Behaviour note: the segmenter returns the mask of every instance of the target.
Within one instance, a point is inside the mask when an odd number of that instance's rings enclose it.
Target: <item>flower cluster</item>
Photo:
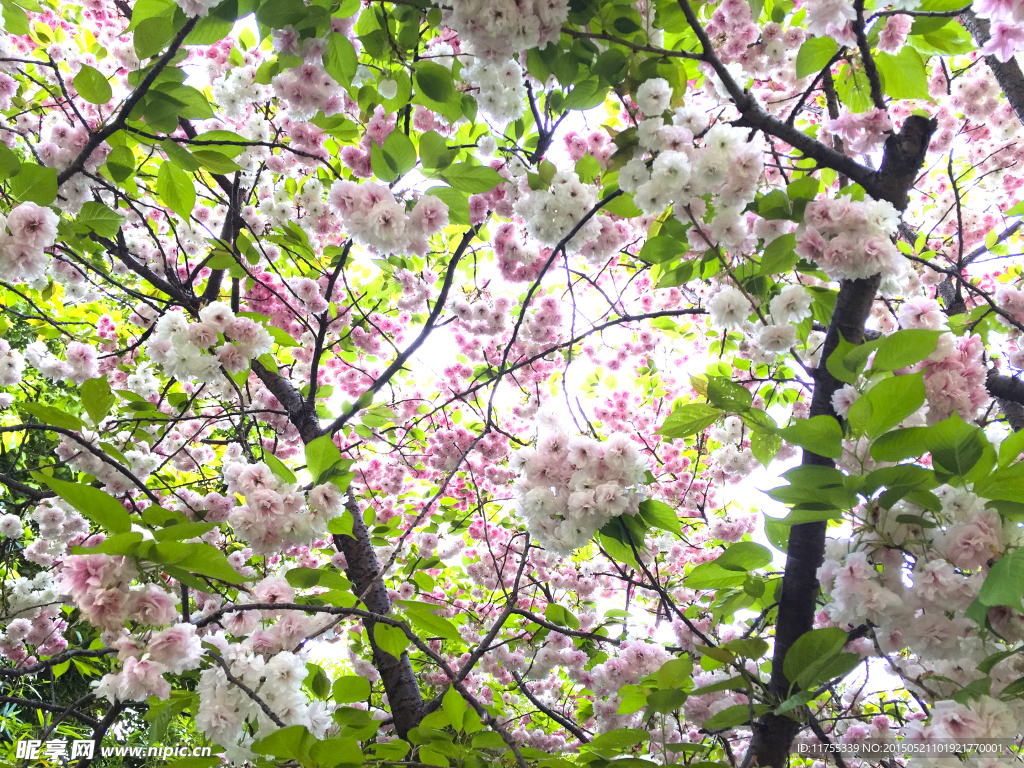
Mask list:
[[[15,283],[25,282],[35,285],[43,279],[49,262],[45,249],[55,245],[59,217],[52,211],[33,202],[24,202],[16,207],[5,217],[0,212],[0,268],[6,280]]]
[[[500,123],[506,123],[520,118],[523,114],[526,91],[521,67],[515,60],[493,61],[483,58],[475,58],[471,65],[462,70],[462,78],[477,88],[475,95],[481,110]]]
[[[570,438],[565,432],[555,430],[541,435],[535,448],[523,448],[513,456],[514,467],[522,470],[516,485],[516,508],[526,519],[528,529],[540,545],[564,555],[584,545],[610,520],[623,514],[636,514],[644,494],[640,487],[645,481],[646,463],[637,447],[628,436],[619,433],[603,443],[586,437]]]
[[[469,45],[474,56],[497,61],[510,59],[516,54],[529,48],[543,47],[549,42],[557,40],[562,26],[568,16],[569,4],[566,0],[455,0],[442,18],[446,25],[457,32],[462,40]]]
[[[402,253],[425,255],[429,251],[428,238],[444,229],[448,222],[448,206],[432,194],[421,197],[407,214],[405,204],[398,201],[387,187],[371,182],[360,184],[344,180],[336,182],[331,188],[327,198],[331,208],[341,219],[342,225],[355,240],[383,255]]]
[[[707,207],[701,198],[707,194],[714,194],[719,210],[715,217],[730,218],[754,198],[764,168],[761,145],[756,141],[747,141],[747,131],[721,123],[712,126],[704,135],[702,145],[694,146],[694,133],[703,131],[707,117],[686,107],[673,111],[671,124],[665,124],[662,114],[668,107],[671,92],[666,81],[659,78],[644,83],[638,96],[650,109],[660,110],[639,123],[638,134],[641,149],[657,154],[650,168],[641,154],[635,155],[619,172],[619,187],[634,194],[634,203],[645,212],[655,214],[672,205],[677,219],[687,226],[692,224],[691,215],[700,215]],[[694,236],[690,241],[695,244],[700,236]]]
[[[134,562],[126,557],[95,554],[69,556],[64,559],[61,574],[62,583],[81,611],[84,618],[98,628],[112,630],[122,629],[128,620],[147,626],[162,626],[174,621],[177,611],[177,598],[155,584],[129,586],[139,574]]]
[[[318,485],[309,492],[307,501],[296,484],[285,482],[278,478],[265,463],[248,464],[243,458],[225,465],[224,476],[229,498],[236,494],[245,497],[245,503],[231,510],[228,520],[240,538],[248,543],[257,554],[273,554],[291,545],[304,545],[327,534],[327,523],[344,511],[345,495],[336,485],[328,482]]]
[[[176,675],[199,667],[203,653],[202,642],[193,623],[177,623],[151,634],[146,642],[125,632],[117,636],[111,643],[117,649],[121,667],[119,671],[109,673],[94,685],[96,695],[103,697],[112,703],[116,701],[145,701],[151,694],[164,699],[170,694],[170,684],[163,675],[167,673]]]
[[[199,310],[200,322],[190,323],[182,312],[167,312],[156,323],[153,334],[146,343],[146,351],[153,362],[160,364],[167,376],[209,384],[222,380],[221,366],[229,373],[238,373],[248,369],[251,360],[271,351],[274,341],[266,328],[250,318],[236,315],[228,305],[221,302],[214,302]]]
[[[527,232],[544,245],[554,246],[569,236],[574,228],[579,227],[566,244],[571,251],[580,251],[586,242],[597,238],[601,233],[600,223],[594,216],[584,222],[584,218],[594,207],[598,201],[598,190],[592,185],[582,183],[575,172],[558,170],[547,189],[533,190],[527,186],[519,200],[514,204],[515,212],[525,221]],[[520,184],[527,184],[524,177]]]
[[[283,651],[267,659],[246,644],[227,645],[222,635],[204,638],[219,648],[224,661],[234,678],[251,691],[286,725],[303,725],[318,739],[324,738],[331,723],[331,711],[323,701],[308,702],[301,686],[308,675],[305,656]],[[232,683],[221,666],[215,664],[201,674],[197,690],[200,695],[200,706],[196,716],[196,726],[216,743],[225,747],[229,761],[240,764],[254,758],[248,747],[254,739],[246,725],[247,719],[259,724],[259,736],[264,736],[279,728],[259,704],[237,685]]]
[[[1024,5],[1017,0],[981,0],[974,9],[978,17],[991,21],[990,38],[982,48],[982,52],[987,55],[992,54],[1002,62],[1007,62],[1019,51],[1024,49]]]
[[[19,352],[11,348],[10,344],[5,339],[0,339],[0,386],[5,387],[17,385],[21,381],[25,363],[24,358]]]
[[[59,653],[67,647],[68,643],[63,634],[67,624],[59,605],[63,595],[57,580],[51,572],[42,570],[30,578],[18,576],[4,586],[7,608],[6,615],[9,620],[0,633],[0,655],[14,663],[31,663],[28,647],[33,647],[39,654],[49,656]],[[8,515],[0,519],[0,534],[6,529],[13,534],[13,525],[8,522],[8,517],[15,517],[19,529],[22,523],[14,515]]]
[[[869,199],[858,201],[847,198],[815,200],[806,206],[804,224],[798,234],[797,254],[816,263],[833,279],[839,280],[868,278],[873,275],[896,276],[903,270],[903,261],[891,239],[896,233],[899,222],[899,213],[889,202]]]

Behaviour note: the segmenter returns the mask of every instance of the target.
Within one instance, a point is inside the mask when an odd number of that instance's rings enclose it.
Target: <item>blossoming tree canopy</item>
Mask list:
[[[689,764],[782,768],[806,744],[1016,737],[1024,718],[1024,341],[1023,261],[1024,4],[1018,0],[638,0],[311,0],[3,0],[0,30],[0,485],[0,698],[10,739],[117,739],[149,744],[176,733],[238,765],[454,765]]]

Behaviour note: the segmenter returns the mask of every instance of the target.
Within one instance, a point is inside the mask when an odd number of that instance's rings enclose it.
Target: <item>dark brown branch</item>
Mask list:
[[[1018,378],[1000,374],[993,370],[987,376],[987,389],[990,395],[997,400],[1011,427],[1015,432],[1024,429],[1024,383]]]
[[[164,69],[174,57],[186,38],[200,19],[196,17],[188,20],[171,41],[166,51],[151,67],[142,81],[126,100],[114,120],[91,135],[84,148],[70,165],[58,174],[58,187],[84,169],[85,163],[92,154],[104,141],[123,127],[131,113]]]
[[[100,745],[107,732],[122,712],[129,706],[129,702],[121,702],[119,701],[111,707],[102,721],[93,730],[94,753],[92,757],[84,757],[77,763],[76,768],[87,768],[101,754]]]
[[[510,673],[515,680],[519,688],[529,700],[532,703],[543,713],[563,727],[582,743],[588,743],[590,740],[583,731],[570,720],[545,705],[529,690],[528,686],[516,670],[510,668]]]
[[[879,74],[871,52],[865,31],[864,0],[855,0],[854,5],[856,16],[853,26],[866,77],[869,83],[872,102],[876,108],[885,111],[885,106]]]
[[[776,623],[775,644],[769,690],[781,702],[791,693],[791,683],[783,671],[784,658],[795,641],[812,629],[819,587],[816,574],[824,558],[827,521],[793,525],[789,535],[786,564]],[[852,344],[862,344],[865,324],[882,278],[876,275],[869,278],[842,282],[817,368],[810,411],[810,417],[822,415],[836,416],[831,397],[842,385],[828,370],[825,362],[838,345],[841,337]],[[900,133],[887,139],[881,168],[876,176],[876,188],[901,211],[906,208],[909,192],[923,163],[935,122],[918,116],[909,116]],[[753,724],[754,735],[750,749],[755,751],[755,759],[761,768],[783,768],[788,761],[793,739],[802,726],[790,717],[768,714]],[[833,467],[834,461],[804,449],[803,464]]]
[[[37,701],[11,696],[0,695],[0,704],[14,704],[34,708],[63,715],[70,714],[85,725],[94,729],[99,725],[99,721],[74,709],[41,701]]]
[[[476,226],[466,232],[448,263],[443,284],[432,310],[418,335],[395,359],[360,398],[375,394],[387,385],[408,360],[422,345],[433,330],[445,307],[450,290],[455,278],[456,268],[471,241],[477,234],[480,227]],[[327,432],[333,434],[340,429],[358,412],[354,406],[351,411],[340,416],[328,427]]]
[[[359,596],[370,613],[382,616],[391,613],[392,607],[386,586],[379,576],[380,565],[363,518],[354,500],[349,498],[347,509],[352,518],[352,535],[335,534],[333,538],[335,545],[344,555],[347,561],[346,574],[353,586],[352,591]],[[410,730],[418,725],[425,713],[422,695],[407,652],[403,651],[398,658],[381,649],[374,638],[375,619],[363,618],[372,651],[374,665],[380,674],[387,694],[396,730],[401,738],[406,738]]]

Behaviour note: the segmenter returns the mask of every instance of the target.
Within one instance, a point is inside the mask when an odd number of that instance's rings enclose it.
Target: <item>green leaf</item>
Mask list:
[[[732,652],[738,656],[744,656],[751,659],[757,659],[763,657],[769,648],[769,644],[761,638],[740,638],[725,643],[722,647]]]
[[[993,606],[998,605],[1007,605],[1016,610],[1021,610],[1021,601],[1024,597],[1024,550],[1019,549],[1010,554],[1001,557],[992,565],[977,597],[983,605]]]
[[[780,715],[806,704],[814,698],[814,691],[800,691],[787,699],[781,704],[773,710],[773,714]]]
[[[714,562],[707,562],[696,566],[691,572],[684,577],[684,585],[686,589],[703,590],[716,590],[721,588],[742,586],[746,580],[746,574],[741,571],[730,570],[720,567]]]
[[[967,684],[960,690],[952,694],[951,698],[958,703],[966,706],[971,700],[990,695],[992,681],[990,677],[983,677]],[[1005,688],[1000,696],[1005,696],[1006,692]]]
[[[468,194],[477,194],[489,191],[506,180],[492,168],[484,166],[475,166],[464,163],[459,163],[449,167],[441,176],[455,189]]]
[[[721,710],[703,723],[702,728],[708,730],[723,730],[745,724],[751,720],[751,709],[753,709],[753,716],[757,717],[769,711],[770,707],[763,704],[756,704],[752,707],[744,704],[731,706]]]
[[[924,360],[935,351],[939,338],[943,332],[935,330],[915,329],[904,329],[884,338],[879,345],[872,363],[872,371],[892,371],[913,365]]]
[[[130,148],[124,145],[114,146],[114,148],[107,157],[106,163],[106,167],[111,176],[115,181],[122,182],[133,175],[135,170],[135,158],[134,154]]]
[[[224,0],[220,4],[213,8],[207,16],[200,18],[184,41],[184,45],[211,45],[219,42],[231,33],[238,14],[238,0]]]
[[[638,515],[648,526],[663,529],[681,535],[681,524],[675,510],[665,502],[649,499],[640,502]]]
[[[896,56],[882,52],[875,53],[875,60],[878,70],[884,81],[884,93],[894,99],[919,99],[931,101],[927,86],[928,74],[921,56],[912,46],[905,45]]]
[[[450,686],[442,698],[442,709],[448,716],[454,728],[460,732],[463,728],[463,724],[467,709],[467,704],[465,700],[462,696],[453,686]]]
[[[154,540],[159,541],[182,541],[192,538],[200,537],[217,526],[217,523],[197,522],[186,522],[173,524],[154,532]]]
[[[836,348],[826,361],[826,367],[833,376],[840,381],[851,384],[856,383],[858,377],[865,367],[867,359],[871,352],[879,346],[883,340],[878,339],[862,344],[851,344],[841,334]]]
[[[414,604],[409,601],[402,601],[402,605],[406,615],[412,624],[429,633],[431,637],[437,637],[454,642],[461,642],[462,639],[455,624],[446,618],[438,615],[434,611],[419,604]]]
[[[468,194],[449,187],[439,187],[429,188],[425,193],[438,197],[448,206],[450,223],[469,226],[471,222],[468,200]]]
[[[714,376],[709,379],[707,387],[707,398],[711,403],[724,411],[732,413],[741,413],[748,410],[752,406],[753,396],[749,390],[725,377]]]
[[[293,26],[297,28],[304,22],[309,14],[309,8],[300,0],[273,0],[273,2],[263,2],[256,13],[257,22],[273,29],[282,29],[287,26]]]
[[[880,381],[851,406],[848,416],[848,421],[856,433],[864,433],[873,438],[895,427],[902,421],[918,411],[924,404],[926,396],[922,373],[898,376]]]
[[[934,473],[922,467],[911,464],[900,464],[892,467],[884,467],[873,471],[866,476],[861,491],[866,497],[870,497],[877,489],[883,487],[887,489],[879,499],[879,505],[888,510],[898,501],[914,491],[927,491],[940,485]]]
[[[678,407],[672,411],[658,431],[663,436],[669,438],[684,438],[701,431],[715,422],[723,415],[722,411],[714,406],[702,403],[689,403]]]
[[[0,143],[0,180],[10,178],[18,174],[21,169],[21,163],[16,154],[4,144]]]
[[[28,17],[26,11],[10,0],[5,0],[2,4],[2,16],[5,27],[5,31],[14,35],[26,35],[30,33],[30,26]]]
[[[327,434],[315,439],[305,446],[305,452],[307,468],[314,480],[318,479],[325,471],[335,466],[342,458],[340,451],[334,443],[331,435]]]
[[[47,206],[55,201],[57,194],[57,169],[42,166],[32,163],[22,163],[20,172],[9,181],[11,195],[18,202],[33,202],[41,206]]]
[[[265,452],[263,455],[263,460],[276,476],[286,483],[295,483],[297,479],[294,473],[286,466],[273,453]]]
[[[316,740],[303,725],[294,725],[274,731],[252,743],[250,749],[257,754],[270,755],[285,760],[297,760],[302,756],[307,755],[310,747],[314,745]]]
[[[932,453],[933,465],[936,470],[956,476],[963,476],[975,466],[985,452],[985,448],[989,445],[983,431],[979,427],[967,424],[955,413],[948,418],[928,428],[928,449]]]
[[[792,682],[811,677],[824,667],[831,658],[838,655],[847,641],[848,633],[840,628],[832,627],[809,631],[798,637],[786,654],[783,663],[783,673]]]
[[[785,192],[781,189],[777,189],[757,199],[758,214],[764,218],[770,220],[779,220],[791,218],[792,212],[791,201]]]
[[[345,675],[337,678],[333,684],[332,695],[337,704],[346,704],[354,702],[367,700],[371,692],[370,682],[365,677],[354,675]]]
[[[447,68],[431,61],[421,61],[416,64],[414,75],[414,81],[418,90],[431,100],[440,104],[444,104],[455,97],[457,93],[451,71]]]
[[[603,103],[609,89],[596,78],[591,78],[573,86],[572,90],[563,101],[561,106],[562,110],[588,110]]]
[[[790,182],[787,186],[787,193],[790,198],[794,200],[800,199],[813,200],[817,195],[821,187],[819,180],[812,176],[805,176]]]
[[[870,453],[873,459],[877,461],[897,462],[907,458],[917,458],[928,452],[928,442],[931,432],[929,428],[921,427],[913,427],[894,430],[883,435],[876,439],[872,445]]]
[[[331,32],[327,38],[327,43],[323,56],[323,64],[325,69],[337,83],[343,86],[350,86],[358,65],[357,54],[350,40],[344,34],[337,32]]]
[[[315,742],[309,749],[309,755],[319,768],[332,768],[339,765],[355,765],[362,764],[365,760],[365,755],[357,739],[349,737],[347,738],[330,738]]]
[[[602,209],[607,212],[625,218],[635,218],[644,214],[633,202],[633,196],[628,194],[621,194],[605,203]],[[614,191],[614,188],[610,190],[606,188],[602,193],[602,199],[608,196],[608,194]]]
[[[92,104],[101,105],[107,104],[112,99],[112,89],[106,78],[96,69],[88,65],[82,65],[80,70],[75,76],[72,81],[73,86],[84,100]]]
[[[821,71],[827,65],[838,49],[836,41],[828,37],[809,37],[801,46],[798,52],[796,62],[796,74],[799,79]]]
[[[778,430],[778,434],[785,440],[818,455],[834,459],[842,456],[842,429],[837,420],[829,415],[821,415],[806,419],[798,419],[791,426]]]
[[[1024,499],[1024,463],[1018,463],[997,470],[987,477],[974,484],[974,492],[985,498],[994,500],[1017,501]]]
[[[649,711],[664,714],[666,714],[677,711],[682,707],[688,697],[687,693],[683,690],[675,688],[670,688],[653,691],[648,695],[646,701]]]
[[[1024,430],[1020,430],[1012,433],[1003,440],[999,448],[999,457],[998,462],[1000,467],[1005,467],[1020,458],[1022,453],[1024,453]]]
[[[788,549],[788,541],[790,530],[790,526],[779,520],[764,515],[765,536],[770,544],[782,553],[786,553]]]
[[[617,754],[650,739],[649,733],[641,729],[633,729],[619,728],[600,734],[582,748],[586,750],[600,754]]]
[[[772,557],[770,550],[759,544],[749,541],[735,543],[727,548],[724,553],[712,562],[716,565],[727,570],[744,572],[763,567],[771,563]]]
[[[377,647],[395,657],[399,658],[409,643],[406,634],[399,628],[380,623],[375,623],[373,629],[373,639]]]
[[[152,57],[159,53],[173,37],[174,29],[171,17],[155,17],[142,20],[135,29],[133,35],[133,42],[136,54],[140,59],[144,60]]]
[[[93,423],[98,425],[109,413],[116,399],[105,377],[100,376],[86,381],[82,384],[81,391],[83,404]]]
[[[192,157],[198,162],[200,166],[213,173],[224,174],[238,171],[242,167],[222,153],[217,151],[199,149],[192,153]]]
[[[244,583],[245,579],[231,566],[225,554],[214,546],[204,543],[194,543],[187,545],[192,548],[185,557],[173,564],[192,573],[234,584]],[[167,545],[166,543],[157,544],[157,548]]]
[[[858,653],[844,652],[831,657],[823,664],[808,670],[798,678],[800,687],[812,688],[823,683],[843,677],[853,671],[863,661]]]
[[[48,485],[51,490],[81,513],[85,517],[112,534],[127,533],[132,529],[128,511],[110,495],[99,489],[88,485],[63,481],[50,477],[39,475],[40,479]]]
[[[690,657],[683,657],[670,659],[664,663],[654,675],[659,688],[682,688],[686,681],[690,679],[693,669],[693,663]]]
[[[760,264],[759,273],[763,275],[776,274],[789,271],[800,259],[795,252],[796,234],[790,233],[779,236],[766,246]]]
[[[38,403],[20,403],[17,408],[34,416],[43,423],[71,430],[80,430],[85,428],[84,422],[75,415],[60,409]]]
[[[676,238],[666,235],[658,235],[648,239],[637,255],[642,260],[651,263],[661,263],[671,261],[682,256],[686,255],[688,249]]]
[[[750,437],[750,444],[751,451],[754,456],[763,466],[767,467],[781,448],[783,441],[781,437],[772,432],[758,431],[753,431]]]
[[[446,140],[435,131],[428,131],[420,136],[419,143],[419,155],[425,168],[442,169],[449,165],[455,153],[448,149]]]
[[[195,205],[196,194],[193,182],[190,175],[170,161],[164,161],[161,165],[157,177],[156,190],[162,201],[183,219],[188,220]]]
[[[404,174],[415,166],[417,157],[416,151],[411,141],[402,131],[394,130],[385,141],[383,147],[384,157],[390,167],[400,175]]]
[[[76,219],[76,224],[105,237],[113,237],[120,228],[123,222],[123,218],[120,214],[103,204],[93,201],[87,201],[83,206]]]
[[[199,139],[203,143],[194,145],[200,151],[213,151],[232,158],[237,156],[252,143],[238,134],[227,130],[214,130],[203,133]]]

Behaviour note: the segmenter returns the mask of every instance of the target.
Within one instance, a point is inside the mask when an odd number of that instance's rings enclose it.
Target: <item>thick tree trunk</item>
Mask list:
[[[347,562],[346,575],[353,584],[353,590],[368,611],[377,614],[389,614],[393,608],[385,584],[379,575],[381,567],[370,538],[370,534],[354,501],[351,497],[347,505],[353,519],[352,536],[336,534],[333,538],[336,548],[344,554]],[[365,625],[372,651],[374,665],[380,674],[391,709],[396,730],[401,738],[406,738],[409,730],[417,726],[425,713],[424,702],[408,654],[404,651],[398,659],[379,648],[374,638],[374,622],[366,620]],[[320,425],[314,404],[303,398],[290,382],[254,360],[251,367],[289,414],[289,419],[299,432],[303,442],[307,444],[327,433]]]
[[[789,536],[787,558],[778,610],[770,691],[781,700],[789,694],[790,683],[783,672],[783,662],[788,651],[799,637],[812,629],[819,588],[816,573],[823,561],[827,522],[793,525]],[[841,336],[851,343],[862,344],[865,324],[880,282],[880,277],[843,282],[826,336],[815,379],[810,416],[835,415],[831,398],[842,384],[828,372],[825,362],[838,345]],[[902,211],[906,208],[909,192],[923,163],[935,121],[912,115],[906,121],[901,132],[887,139],[881,168],[873,179],[872,192]],[[753,725],[754,737],[751,746],[757,766],[783,768],[789,759],[793,739],[802,727],[801,723],[787,716],[768,714]],[[832,460],[804,450],[803,461],[804,465],[835,466]]]
[[[987,388],[990,395],[996,399],[1009,424],[1014,431],[1024,430],[1024,383],[1017,378],[998,374],[994,370],[989,373],[987,380]]]
[[[376,614],[389,614],[392,606],[384,581],[378,576],[381,567],[370,539],[369,532],[354,501],[350,499],[347,506],[353,518],[353,536],[337,535],[333,536],[336,547],[344,554],[348,564],[346,573],[356,595],[363,595],[362,600],[367,610]],[[381,676],[399,737],[406,738],[409,730],[417,726],[425,713],[423,700],[407,651],[397,658],[379,648],[374,641],[374,622],[368,619],[364,623],[372,648],[374,664]]]

